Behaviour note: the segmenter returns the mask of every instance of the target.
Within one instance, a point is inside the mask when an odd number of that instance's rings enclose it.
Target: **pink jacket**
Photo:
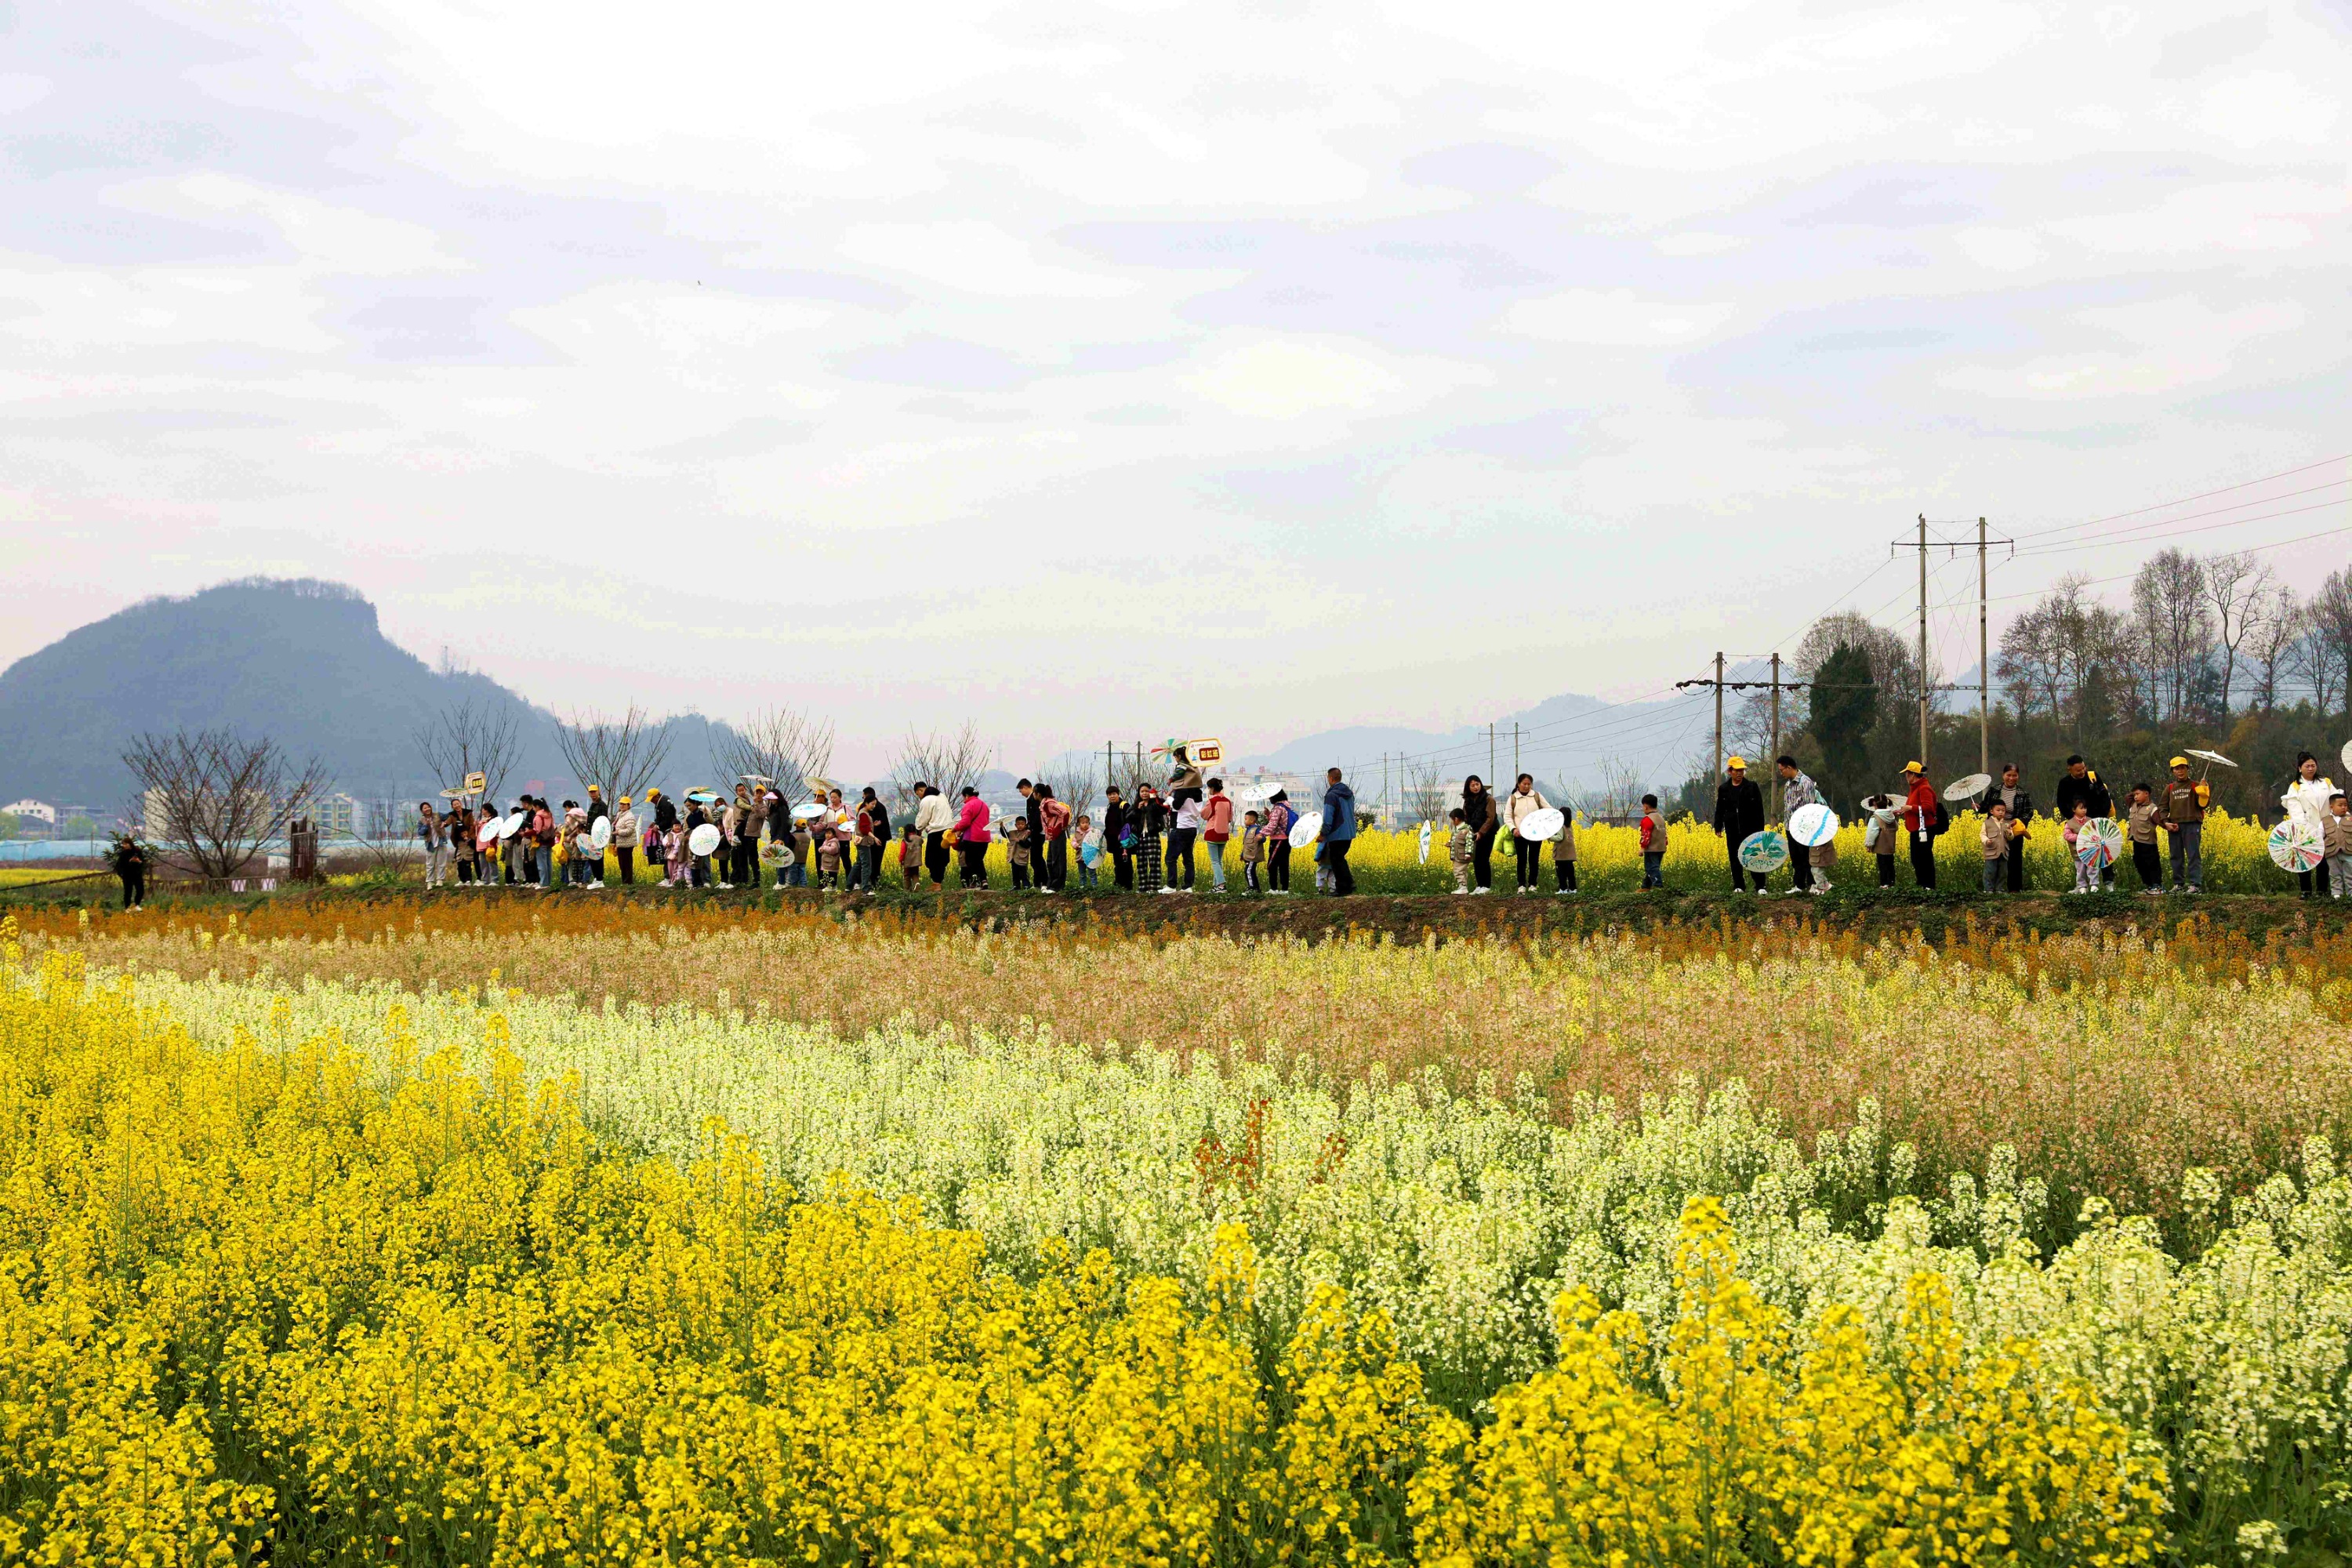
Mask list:
[[[984,843],[988,841],[989,809],[981,798],[974,796],[964,803],[959,815],[956,832],[959,839],[967,843]]]
[[[1219,794],[1206,797],[1200,805],[1204,837],[1208,842],[1223,842],[1230,839],[1234,817],[1233,800],[1228,796]]]

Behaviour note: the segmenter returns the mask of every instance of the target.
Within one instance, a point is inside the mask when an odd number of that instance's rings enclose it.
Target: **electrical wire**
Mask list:
[[[2309,472],[2334,463],[2352,461],[2352,453],[2347,453],[2219,489],[2074,523],[2054,525],[2019,535],[2020,539],[2044,539],[2091,529],[2111,522],[2204,500]]]
[[[2340,497],[2334,500],[2216,523],[2205,523],[2193,527],[2075,543],[2042,546],[2015,552],[2018,558],[2052,553],[2070,552],[2130,544],[2142,544],[2159,540],[2245,525],[2281,517],[2326,510],[2352,503],[2352,497]],[[2352,482],[2352,479],[2313,489],[2326,489]],[[2312,493],[2307,490],[2293,494]],[[2149,524],[2151,528],[2164,525]]]

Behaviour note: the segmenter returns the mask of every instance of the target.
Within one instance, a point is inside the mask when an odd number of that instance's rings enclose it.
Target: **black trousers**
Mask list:
[[[1523,889],[1539,888],[1541,843],[1514,836],[1517,886]]]
[[[624,885],[634,885],[634,864],[635,851],[632,847],[621,847],[615,850],[620,879]]]
[[[123,890],[123,907],[127,909],[135,904],[143,902],[145,888],[145,877],[143,869],[119,872]]]
[[[983,888],[989,885],[986,865],[986,841],[973,842],[967,841],[959,845],[962,859],[961,879],[964,886]]]
[[[1922,843],[1916,833],[1909,833],[1910,859],[1916,885],[1923,889],[1933,889],[1937,886],[1933,838]]]
[[[1328,840],[1324,845],[1325,861],[1334,879],[1336,895],[1350,895],[1355,889],[1355,881],[1348,862],[1348,856],[1352,841],[1345,839]]]
[[[1193,828],[1175,828],[1169,834],[1167,861],[1167,884],[1172,887],[1192,888],[1194,880],[1194,845],[1198,830]]]
[[[1563,890],[1575,890],[1578,886],[1577,868],[1576,862],[1570,860],[1556,859],[1554,863],[1557,888]]]
[[[1290,871],[1289,867],[1291,849],[1286,836],[1272,844],[1269,848],[1267,863],[1267,884],[1270,890],[1288,891],[1290,885]]]
[[[1896,884],[1895,858],[1890,854],[1874,854],[1874,858],[1876,861],[1877,885],[1882,888],[1894,888]]]
[[[1067,841],[1066,836],[1054,836],[1047,840],[1044,869],[1044,887],[1057,892],[1065,888],[1067,878]]]
[[[1727,835],[1727,847],[1732,890],[1736,892],[1746,890],[1752,881],[1753,889],[1760,892],[1766,884],[1763,875],[1748,872],[1741,864],[1740,851],[1748,835],[1744,833],[1735,836]]]
[[[1793,889],[1802,891],[1811,888],[1813,879],[1808,847],[1798,844],[1791,837],[1789,842],[1790,860]]]
[[[936,886],[943,885],[950,857],[944,831],[934,831],[925,837],[923,863],[932,883]]]
[[[2024,839],[2014,839],[2011,847],[2011,852],[2006,858],[2005,874],[2007,889],[2012,893],[2024,891]]]
[[[1475,886],[1489,889],[1493,884],[1492,856],[1495,839],[1495,829],[1490,826],[1474,836],[1472,849]]]
[[[2162,857],[2157,845],[2134,841],[2132,845],[2134,865],[2143,883],[2144,889],[2159,889],[2164,884],[2164,868]]]
[[[1135,872],[1134,857],[1131,851],[1114,847],[1110,851],[1113,867],[1114,886],[1118,889],[1132,891],[1135,887]]]

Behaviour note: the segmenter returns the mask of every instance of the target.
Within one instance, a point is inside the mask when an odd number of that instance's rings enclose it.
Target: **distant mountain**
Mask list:
[[[124,801],[132,786],[120,758],[136,733],[224,726],[242,734],[274,737],[298,759],[319,755],[341,789],[360,797],[423,798],[446,781],[428,779],[411,737],[434,716],[467,700],[516,710],[523,752],[504,786],[508,795],[539,778],[555,796],[578,792],[553,737],[552,716],[484,675],[436,670],[382,635],[374,605],[349,586],[308,580],[250,579],[216,585],[186,597],[148,600],[80,628],[0,671],[0,799],[23,796],[111,805]],[[677,721],[670,757],[682,775],[706,773],[714,722],[688,714]]]

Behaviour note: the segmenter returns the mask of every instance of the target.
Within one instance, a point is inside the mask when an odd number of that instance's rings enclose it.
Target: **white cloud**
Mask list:
[[[2259,301],[2226,310],[2215,310],[2193,297],[2183,295],[2079,312],[2071,320],[2090,331],[2089,340],[2122,340],[2123,349],[2085,348],[2081,352],[2042,354],[2009,366],[1968,366],[1946,374],[1940,384],[1998,398],[2074,402],[2121,397],[2142,398],[2228,377],[2253,343],[2300,329],[2310,319],[2302,306],[2290,301]]]
[[[1674,301],[1644,298],[1627,289],[1602,290],[1579,289],[1522,302],[1507,311],[1499,324],[1505,331],[1549,341],[1601,346],[1651,347],[1682,344],[1701,339],[1732,319],[1737,307],[1725,301]]]
[[[927,279],[969,293],[1003,298],[1086,300],[1115,299],[1136,292],[1140,285],[1135,280],[1041,260],[1037,247],[994,224],[966,220],[914,224],[867,224],[852,226],[844,236],[840,249],[851,258]]]
[[[1271,341],[1223,352],[1185,377],[1185,384],[1199,398],[1251,419],[1290,420],[1318,413],[1370,411],[1395,399],[1409,389],[1405,380],[1370,359],[1313,342]]]
[[[2310,146],[2326,145],[2341,115],[2339,97],[2315,89],[2298,74],[2279,68],[2236,75],[2210,88],[2203,93],[2195,120],[2200,129],[2232,145],[2251,149],[2281,142]]]

